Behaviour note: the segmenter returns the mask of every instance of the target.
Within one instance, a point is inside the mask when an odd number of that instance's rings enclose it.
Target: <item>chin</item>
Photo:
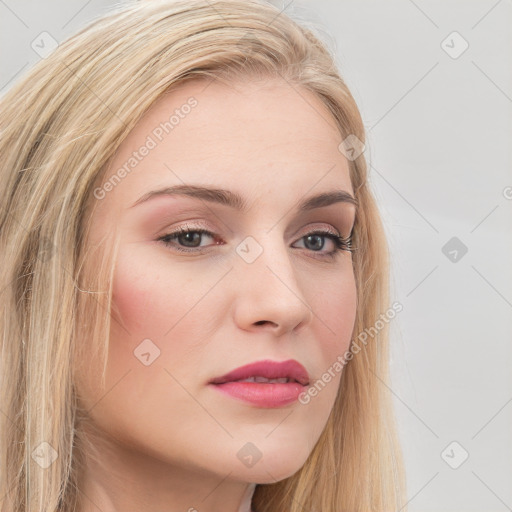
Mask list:
[[[259,484],[272,484],[286,479],[294,475],[302,468],[303,464],[281,464],[279,465],[263,465],[259,468],[254,467],[248,471],[248,481],[250,481]]]
[[[309,453],[303,453],[299,451],[283,453],[282,450],[277,449],[270,453],[266,453],[253,467],[249,469],[252,481],[260,483],[274,483],[283,480],[292,476],[302,468],[307,459]]]

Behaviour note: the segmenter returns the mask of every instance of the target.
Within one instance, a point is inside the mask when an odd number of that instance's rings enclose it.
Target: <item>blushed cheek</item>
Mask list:
[[[114,342],[121,342],[125,345],[131,341],[132,350],[146,338],[153,340],[159,347],[164,347],[169,330],[179,323],[178,331],[187,324],[188,318],[181,320],[197,300],[196,296],[201,297],[202,291],[189,286],[182,270],[170,270],[148,258],[145,250],[138,251],[132,250],[119,255],[114,276],[112,303],[112,315],[115,319],[112,323],[111,336]],[[180,291],[184,289],[188,289],[187,298]]]
[[[160,353],[151,366],[145,366],[140,356],[142,346],[150,347],[144,352],[151,352],[155,346],[162,350],[161,336],[162,328],[162,314],[152,305],[155,300],[155,293],[154,282],[148,274],[135,274],[129,271],[120,264],[116,272],[114,279],[112,302],[112,320],[110,325],[109,362],[110,380],[112,384],[123,378],[128,370],[130,373],[130,381],[139,383],[132,388],[128,387],[126,392],[134,399],[139,395],[142,383],[156,378],[163,360]],[[152,344],[148,344],[147,340],[151,340]]]
[[[148,329],[156,327],[154,317],[156,313],[154,305],[157,301],[158,285],[154,275],[148,270],[149,266],[139,265],[126,258],[121,257],[118,261],[115,272],[114,278],[112,302],[112,314],[119,329],[123,326],[126,331],[122,331],[126,335],[150,337],[152,333],[156,334],[156,329],[151,333]]]

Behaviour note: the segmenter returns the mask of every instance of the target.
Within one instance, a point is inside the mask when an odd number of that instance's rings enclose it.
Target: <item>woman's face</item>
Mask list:
[[[121,145],[100,189],[95,189],[96,203],[89,243],[96,244],[106,234],[116,232],[120,244],[114,273],[112,322],[106,386],[99,389],[100,369],[93,358],[85,364],[78,391],[95,425],[123,450],[198,474],[228,475],[241,482],[270,482],[291,476],[303,466],[326,424],[339,387],[340,371],[332,372],[335,362],[348,349],[356,315],[356,291],[350,251],[339,249],[327,234],[308,235],[322,231],[348,238],[355,220],[355,205],[343,200],[300,207],[316,194],[342,192],[353,195],[347,158],[337,149],[342,139],[327,108],[310,92],[275,79],[229,86],[199,81],[186,83],[157,102]],[[278,362],[296,360],[308,372],[309,388],[331,369],[331,378],[307,404],[293,398],[293,385],[258,383],[231,386],[233,390],[255,394],[254,402],[231,395],[210,381],[244,365],[267,360]],[[225,190],[223,194],[206,192],[147,195],[152,191],[183,186]],[[187,234],[176,234],[179,229],[191,231]],[[239,196],[244,207],[232,198]]]

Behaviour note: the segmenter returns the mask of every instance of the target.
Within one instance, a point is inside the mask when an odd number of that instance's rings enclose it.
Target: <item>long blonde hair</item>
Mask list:
[[[364,143],[364,127],[356,104],[335,66],[332,55],[309,28],[296,23],[273,6],[258,0],[208,0],[165,1],[155,0],[128,4],[98,19],[63,43],[0,99],[0,181],[3,187],[0,203],[1,292],[0,511],[72,512],[80,505],[78,473],[83,462],[84,444],[74,384],[73,362],[79,360],[84,345],[95,350],[105,370],[108,350],[114,254],[111,246],[89,247],[86,232],[94,205],[93,189],[101,180],[119,146],[145,112],[167,91],[189,79],[233,79],[254,74],[285,79],[293,88],[302,87],[314,92],[327,106],[343,137],[353,134]],[[252,506],[259,512],[289,512],[392,511],[403,507],[405,479],[389,393],[383,383],[388,382],[388,330],[386,325],[343,368],[338,396],[323,433],[302,468],[290,477],[276,483],[256,485]],[[388,249],[377,207],[367,182],[365,155],[349,161],[351,181],[359,204],[353,235],[353,262],[357,288],[358,306],[353,338],[370,326],[389,308]]]

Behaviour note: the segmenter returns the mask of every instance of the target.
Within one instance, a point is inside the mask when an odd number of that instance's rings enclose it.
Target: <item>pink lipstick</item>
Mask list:
[[[293,403],[309,384],[309,376],[304,366],[294,360],[289,360],[282,362],[277,362],[269,360],[265,360],[246,365],[214,379],[208,383],[216,389],[233,397],[253,404],[259,407],[268,408],[274,408]]]

